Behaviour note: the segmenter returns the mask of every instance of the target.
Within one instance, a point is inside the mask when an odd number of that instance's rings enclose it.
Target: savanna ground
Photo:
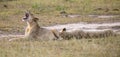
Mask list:
[[[39,18],[39,24],[42,26],[49,26],[59,24],[73,23],[82,22],[89,22],[87,23],[96,22],[119,22],[120,20],[120,15],[119,17],[120,11],[120,0],[33,0],[35,1],[27,0],[0,0],[0,35],[15,34],[24,34],[24,28],[26,23],[22,22],[21,20],[24,14],[25,10],[29,10],[34,13],[35,16]],[[112,37],[103,38],[91,39],[82,39],[78,40],[74,39],[69,40],[57,41],[50,41],[44,42],[46,41],[41,42],[37,41],[18,41],[8,42],[6,37],[4,40],[0,40],[0,57],[120,57],[120,36],[114,37],[110,36]],[[69,14],[76,14],[83,15],[80,17],[73,18],[67,17],[62,17],[60,13],[62,11],[66,11],[68,15]],[[109,18],[102,18],[86,17],[86,15],[118,15],[117,17]]]

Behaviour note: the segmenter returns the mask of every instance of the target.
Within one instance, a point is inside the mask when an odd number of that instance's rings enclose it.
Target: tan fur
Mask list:
[[[27,20],[27,25],[28,25],[25,32],[25,37],[30,39],[39,40],[55,40],[61,38],[59,35],[59,32],[56,30],[49,30],[45,28],[40,27],[35,19],[37,18],[32,17],[32,20],[28,21]],[[34,22],[34,20],[35,20],[35,21]]]
[[[40,27],[38,23],[38,18],[36,18],[33,16],[34,15],[29,12],[28,11],[25,15],[24,19],[23,17],[23,22],[24,20],[27,24],[27,26],[25,30],[25,38],[27,38],[31,40],[55,40],[60,39],[58,40],[63,39],[59,36],[59,32],[56,30],[49,30],[45,28]]]
[[[72,32],[67,32],[65,28],[61,31],[60,36],[64,38],[62,39],[67,39],[68,40],[72,38],[80,39],[83,38],[103,38],[111,36],[116,36],[118,35],[111,30],[107,30],[99,32],[86,32],[81,30],[77,30]],[[65,29],[65,30],[64,31],[64,29]]]

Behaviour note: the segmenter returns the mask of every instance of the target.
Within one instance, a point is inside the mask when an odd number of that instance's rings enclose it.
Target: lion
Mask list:
[[[52,40],[63,39],[59,36],[59,32],[55,29],[51,30],[44,28],[43,28],[39,26],[38,21],[39,19],[35,17],[34,16],[34,15],[29,12],[31,11],[27,11],[25,14],[25,18],[24,16],[23,21],[24,21],[28,24],[27,25],[25,32],[25,37],[30,39],[39,40],[37,39],[42,40]]]
[[[38,21],[39,19],[34,16],[30,11],[27,11],[25,14],[25,16],[22,20],[27,23],[27,28],[26,26],[24,38],[27,38],[31,40],[61,40],[63,39],[59,36],[59,32],[55,29],[50,29],[52,30],[45,28],[43,28],[39,26]]]
[[[107,30],[101,31],[91,32],[87,31],[77,30],[71,32],[67,32],[66,29],[67,28],[63,28],[60,33],[60,35],[63,39],[68,40],[73,38],[77,39],[86,38],[104,38],[112,36],[117,36],[119,34],[117,34],[112,30]]]

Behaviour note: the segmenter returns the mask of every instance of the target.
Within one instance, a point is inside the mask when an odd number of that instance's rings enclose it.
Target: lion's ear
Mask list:
[[[38,21],[39,19],[38,18],[34,18],[34,21]]]
[[[59,32],[66,32],[66,28],[64,28]]]
[[[66,31],[66,28],[63,28],[63,31]]]
[[[31,14],[30,10],[26,10],[26,12],[24,13]]]

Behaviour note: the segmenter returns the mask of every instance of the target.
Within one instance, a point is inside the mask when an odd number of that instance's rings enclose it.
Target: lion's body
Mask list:
[[[111,30],[107,30],[96,32],[90,32],[79,30],[74,31],[70,32],[67,32],[67,31],[63,29],[60,34],[60,36],[64,39],[69,39],[74,38],[78,39],[85,38],[103,38],[111,36],[116,36],[118,35]]]
[[[27,26],[25,30],[25,38],[24,36],[25,39],[36,40],[57,40],[57,39],[61,40],[62,39],[59,35],[59,32],[56,30],[51,30],[44,28],[40,27],[38,23],[38,18],[34,17],[33,14],[29,13],[31,12],[26,12],[28,13],[25,13],[25,17],[23,18],[23,22],[24,20],[27,24]],[[17,39],[10,39],[10,41],[15,40]]]
[[[45,29],[47,28],[42,28],[38,26],[34,26],[36,27],[27,27],[25,33],[25,37],[29,38],[29,39],[42,40],[53,40],[57,39],[58,36],[59,38],[58,34],[56,38],[56,34],[51,30]],[[57,31],[56,30],[56,32],[57,32]]]
[[[33,22],[29,22],[27,23],[28,25],[25,31],[25,38],[27,38],[37,40],[55,40],[62,37],[59,36],[59,32],[56,30],[50,30],[45,28],[41,28],[36,21],[31,21]]]

